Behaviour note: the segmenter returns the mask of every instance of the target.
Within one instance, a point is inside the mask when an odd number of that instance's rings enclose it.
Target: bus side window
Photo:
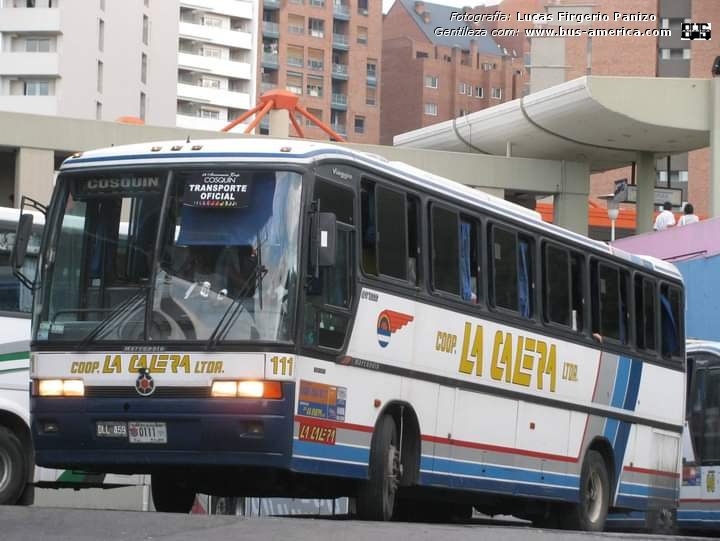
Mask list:
[[[382,275],[410,282],[413,286],[417,284],[420,276],[419,211],[419,202],[414,196],[390,189],[364,178],[361,185],[361,220],[362,266],[364,273],[377,276]]]
[[[628,277],[626,273],[622,273],[615,267],[594,261],[593,267],[591,288],[593,292],[593,310],[592,333],[603,338],[610,338],[627,344],[628,334]]]
[[[493,225],[491,229],[492,287],[495,306],[511,310],[526,318],[532,317],[534,310],[534,282],[533,241],[529,238]]]
[[[454,295],[460,295],[460,266],[458,257],[459,253],[459,215],[455,212],[433,205],[431,209],[432,267],[432,281],[434,290],[450,293]]]
[[[638,349],[651,350],[655,350],[656,299],[657,295],[656,285],[654,281],[641,275],[636,275],[634,281],[635,297],[636,341]]]
[[[572,286],[570,276],[570,259],[568,251],[550,244],[546,244],[544,254],[545,292],[545,309],[544,313],[546,321],[565,326],[571,326],[571,292]]]
[[[662,344],[662,355],[665,357],[674,357],[681,358],[683,349],[682,336],[683,315],[681,311],[682,301],[679,289],[662,283],[660,290],[661,339]]]

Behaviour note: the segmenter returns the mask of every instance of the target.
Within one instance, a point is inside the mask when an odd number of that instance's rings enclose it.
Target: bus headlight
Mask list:
[[[214,381],[212,385],[211,396],[216,397],[226,397],[277,399],[282,398],[282,387],[280,382],[272,381],[249,380],[233,381]]]
[[[71,396],[73,397],[84,396],[84,384],[82,380],[78,380],[72,379],[68,380],[54,379],[48,379],[46,380],[36,380],[37,395],[47,397]]]

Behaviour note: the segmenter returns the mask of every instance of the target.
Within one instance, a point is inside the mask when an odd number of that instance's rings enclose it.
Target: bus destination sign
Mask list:
[[[186,183],[183,204],[186,206],[204,208],[240,208],[248,206],[250,185],[242,179],[241,173],[233,171],[199,171],[192,174]]]

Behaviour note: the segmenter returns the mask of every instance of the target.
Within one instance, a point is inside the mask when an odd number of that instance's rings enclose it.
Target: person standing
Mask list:
[[[666,201],[663,205],[663,209],[658,215],[655,220],[654,225],[654,231],[662,231],[666,229],[675,225],[675,218],[672,212],[672,205],[670,201]]]
[[[684,210],[684,214],[678,221],[678,226],[682,226],[687,225],[694,223],[699,222],[699,217],[694,214],[694,206],[690,203],[686,203]]]

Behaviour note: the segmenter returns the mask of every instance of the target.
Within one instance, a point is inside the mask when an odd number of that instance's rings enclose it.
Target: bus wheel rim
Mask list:
[[[10,457],[6,449],[0,449],[0,493],[6,488],[8,484],[10,479],[11,467],[11,462]]]
[[[585,504],[587,516],[591,523],[596,523],[599,519],[602,511],[603,499],[604,496],[602,482],[599,473],[596,471],[592,471],[588,477],[586,492]]]

